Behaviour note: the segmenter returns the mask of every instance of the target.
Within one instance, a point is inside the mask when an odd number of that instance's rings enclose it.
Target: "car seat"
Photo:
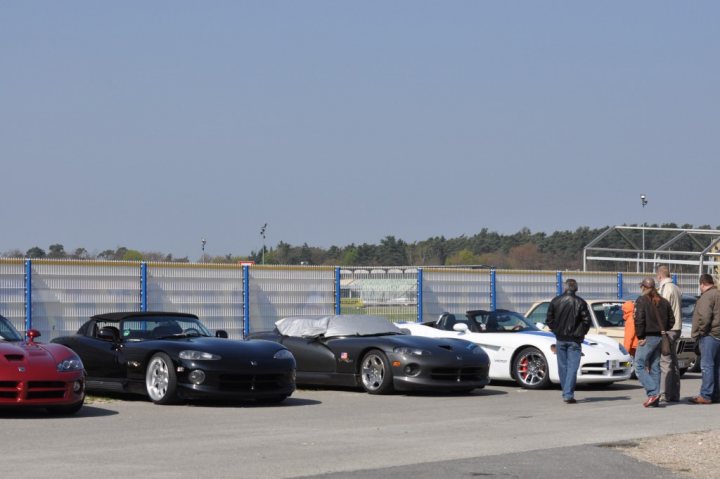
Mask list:
[[[453,327],[458,322],[454,314],[444,313],[437,322],[437,329],[448,331],[453,331]]]
[[[159,325],[153,329],[152,334],[153,338],[159,338],[181,334],[183,331],[181,327],[177,323],[173,322],[168,322]]]

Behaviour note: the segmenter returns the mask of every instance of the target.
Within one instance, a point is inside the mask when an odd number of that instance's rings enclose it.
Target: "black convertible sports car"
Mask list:
[[[429,390],[468,391],[483,387],[488,383],[489,359],[485,352],[475,344],[464,340],[428,338],[408,335],[384,318],[360,315],[339,315],[316,319],[297,317],[285,318],[277,321],[275,331],[252,333],[250,337],[277,341],[290,350],[297,360],[297,384],[346,386],[355,387],[360,385],[370,394],[388,393],[394,390]]]
[[[213,398],[242,399],[254,399],[267,402],[280,402],[292,394],[295,388],[295,360],[288,350],[272,341],[243,341],[226,339],[228,334],[219,330],[213,338],[195,315],[163,312],[125,312],[95,315],[83,325],[75,335],[56,338],[52,342],[63,344],[76,352],[83,361],[87,374],[86,388],[90,390],[147,394],[155,404],[170,404],[182,399]]]

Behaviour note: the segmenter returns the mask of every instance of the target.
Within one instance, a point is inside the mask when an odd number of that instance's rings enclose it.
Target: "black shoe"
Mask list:
[[[568,399],[564,399],[564,402],[567,404],[575,404],[577,403],[576,399],[572,398]]]

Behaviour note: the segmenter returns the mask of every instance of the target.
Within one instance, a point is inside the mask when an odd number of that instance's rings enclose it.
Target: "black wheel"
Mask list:
[[[55,406],[51,406],[47,407],[48,412],[52,414],[61,415],[71,415],[75,414],[82,408],[84,403],[84,399],[79,402],[71,405]]]
[[[385,354],[378,350],[371,350],[362,358],[360,369],[362,386],[368,394],[386,394],[393,391],[393,377],[389,362]]]
[[[527,347],[520,351],[513,362],[513,372],[516,382],[522,387],[528,389],[546,389],[550,384],[548,363],[541,351],[534,347]]]
[[[177,379],[173,363],[169,356],[164,353],[156,353],[150,360],[146,372],[146,390],[149,397],[154,403],[163,405],[177,403],[177,398],[176,394],[177,388]]]

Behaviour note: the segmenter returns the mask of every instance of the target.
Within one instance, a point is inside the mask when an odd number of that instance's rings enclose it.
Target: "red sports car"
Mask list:
[[[41,334],[35,329],[28,330],[28,340],[24,339],[6,318],[0,316],[0,407],[43,407],[52,413],[65,414],[73,414],[80,410],[85,399],[84,367],[79,357],[67,347],[57,344],[41,344],[33,341]]]

